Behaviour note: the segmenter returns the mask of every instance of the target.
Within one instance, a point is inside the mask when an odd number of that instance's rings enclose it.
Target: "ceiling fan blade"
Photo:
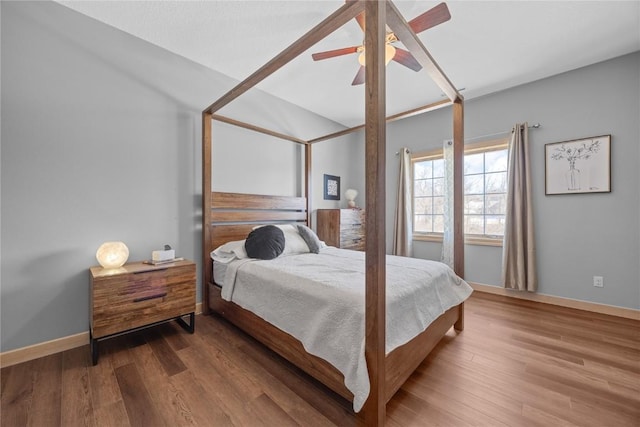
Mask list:
[[[351,47],[333,50],[316,53],[312,54],[313,61],[316,61],[330,58],[343,55],[354,53],[358,51],[359,46],[355,46]]]
[[[362,12],[354,18],[356,19],[356,21],[364,33],[365,30],[365,16],[364,12]],[[345,3],[348,3],[353,2],[358,0],[345,0]]]
[[[365,29],[365,16],[364,12],[363,12],[358,15],[355,18],[357,22],[361,28],[364,33]]]
[[[364,83],[365,81],[365,67],[361,65],[351,85],[359,85]]]
[[[416,34],[426,30],[449,20],[451,16],[446,3],[443,2],[413,19],[408,23]]]
[[[419,71],[422,67],[411,53],[403,49],[396,47],[396,52],[392,60],[397,62],[415,71]]]

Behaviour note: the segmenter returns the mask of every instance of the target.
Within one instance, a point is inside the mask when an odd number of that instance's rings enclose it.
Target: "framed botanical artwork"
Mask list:
[[[611,192],[611,134],[589,138],[545,144],[545,194],[549,195],[560,194],[592,193]]]
[[[324,174],[324,200],[340,200],[340,177],[331,175]]]

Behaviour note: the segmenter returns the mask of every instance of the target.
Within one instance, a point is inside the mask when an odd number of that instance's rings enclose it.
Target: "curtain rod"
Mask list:
[[[512,131],[510,130],[506,131],[505,131],[489,134],[478,136],[471,138],[465,139],[465,141],[469,141],[477,139],[485,138],[504,134],[509,133]],[[530,129],[537,129],[541,127],[541,123],[536,123],[527,127]],[[400,151],[396,151],[398,152],[395,152],[395,155],[399,155]],[[407,149],[407,153],[411,153],[409,149]]]
[[[505,131],[489,134],[474,137],[466,139],[464,140],[467,141],[495,136],[509,133],[513,130],[508,130],[506,131]],[[537,129],[541,127],[541,123],[536,123],[527,127],[530,129]]]

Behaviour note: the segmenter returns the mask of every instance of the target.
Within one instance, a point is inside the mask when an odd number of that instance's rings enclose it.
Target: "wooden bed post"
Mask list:
[[[202,162],[203,168],[202,195],[203,204],[202,207],[203,258],[202,269],[203,267],[202,298],[202,311],[204,315],[209,314],[209,283],[212,282],[212,261],[209,255],[210,248],[205,242],[211,242],[211,196],[212,192],[211,181],[211,151],[212,143],[211,138],[212,116],[211,112],[203,112],[202,123],[203,121],[202,133],[203,143]]]
[[[464,278],[464,208],[463,204],[464,200],[464,189],[463,185],[464,175],[464,102],[462,96],[458,96],[453,103],[453,137],[454,143],[453,147],[454,159],[454,198],[453,209],[454,221],[453,238],[454,242],[453,249],[453,267],[455,272],[459,277]],[[461,303],[458,310],[458,319],[454,325],[454,330],[461,331],[464,329],[464,303]]]
[[[386,183],[386,120],[393,120],[442,107],[453,102],[454,167],[454,269],[459,276],[464,276],[463,198],[462,173],[464,140],[463,117],[463,99],[397,9],[390,0],[348,0],[345,4],[258,70],[203,111],[203,285],[203,313],[214,311],[227,318],[344,397],[349,398],[354,396],[344,385],[343,375],[323,359],[307,354],[300,342],[249,312],[221,298],[220,289],[213,283],[210,251],[218,245],[246,237],[256,220],[280,221],[284,219],[311,222],[312,159],[311,143],[350,133],[360,127],[348,129],[308,141],[214,114],[215,113],[344,24],[364,12],[366,61],[365,78],[365,164],[366,180],[365,323],[365,353],[370,383],[370,393],[361,413],[367,426],[383,426],[386,418],[386,403],[452,325],[459,331],[463,325],[463,304],[450,309],[437,319],[423,332],[386,356]],[[305,145],[305,201],[298,197],[288,197],[212,192],[212,123],[213,119]],[[448,100],[434,103],[386,118],[386,87],[385,52],[386,24],[390,27],[426,72],[447,96]],[[270,213],[264,217],[255,211],[274,209],[279,212]],[[228,210],[240,210],[239,218]]]
[[[386,136],[386,109],[385,94],[386,86],[385,63],[386,9],[385,1],[365,1],[365,46],[366,58],[365,97],[365,121],[366,221],[365,235],[366,243],[365,339],[365,355],[370,379],[370,393],[364,407],[364,418],[367,426],[384,426],[386,413],[385,384],[386,380],[385,363],[386,329],[386,269],[385,208],[386,196],[385,192]]]
[[[463,98],[460,96],[454,100],[453,107],[453,134],[454,178],[453,211],[454,220],[453,235],[453,268],[455,272],[459,277],[464,278],[464,218],[463,214],[464,190],[463,184],[464,176],[464,121]]]
[[[305,184],[304,197],[306,198],[307,220],[307,226],[311,228],[312,226],[312,203],[311,199],[312,191],[312,149],[311,144],[308,143],[304,145],[305,159],[305,170],[304,174]]]

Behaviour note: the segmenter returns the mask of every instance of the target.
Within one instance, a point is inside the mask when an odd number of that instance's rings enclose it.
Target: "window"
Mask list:
[[[444,191],[445,187],[444,178],[444,161],[441,154],[429,157],[420,159],[419,161],[412,161],[414,178],[413,191],[414,232],[425,233],[444,233]]]
[[[464,227],[467,243],[500,244],[504,231],[505,216],[506,208],[508,139],[499,140],[469,145],[465,147],[464,167]],[[412,156],[413,185],[414,239],[441,240],[444,229],[444,162],[441,150],[424,153],[419,153]]]

